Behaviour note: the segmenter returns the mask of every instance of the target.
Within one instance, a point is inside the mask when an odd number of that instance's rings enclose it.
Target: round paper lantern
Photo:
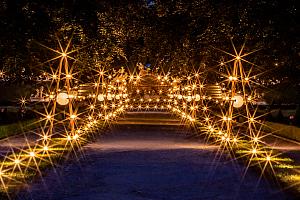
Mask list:
[[[187,96],[187,100],[188,102],[192,101],[192,97],[191,96]]]
[[[178,95],[178,99],[182,99],[182,95]]]
[[[117,94],[115,97],[118,101],[120,99],[120,95]]]
[[[238,108],[242,107],[244,103],[243,97],[239,95],[235,95],[233,98],[234,100],[233,107]]]
[[[99,101],[104,101],[104,95],[103,94],[99,94],[98,97],[97,97]]]
[[[63,93],[60,93],[58,94],[56,99],[58,104],[61,105],[67,105],[69,103],[68,94],[61,92]]]
[[[199,101],[200,100],[200,96],[201,95],[197,94],[195,96],[195,101]]]

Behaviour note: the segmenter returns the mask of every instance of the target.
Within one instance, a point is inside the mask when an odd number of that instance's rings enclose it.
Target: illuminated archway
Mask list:
[[[59,63],[57,67],[50,76],[52,80],[48,86],[47,99],[47,106],[45,106],[45,113],[41,113],[42,131],[37,133],[40,137],[40,141],[35,145],[7,155],[1,163],[0,179],[5,192],[9,193],[10,188],[23,183],[32,176],[41,173],[41,169],[46,165],[54,165],[57,159],[70,152],[77,152],[89,139],[95,132],[111,122],[117,120],[120,114],[129,110],[141,110],[145,112],[149,110],[157,110],[171,112],[180,118],[185,123],[194,127],[201,127],[199,134],[204,134],[206,138],[220,146],[221,152],[228,151],[234,156],[241,156],[246,158],[248,165],[257,165],[261,170],[262,174],[268,169],[273,170],[273,162],[279,163],[287,161],[276,157],[261,141],[261,130],[263,123],[258,119],[262,116],[256,115],[255,102],[258,96],[252,86],[255,81],[255,74],[251,74],[252,66],[245,68],[244,64],[252,64],[243,58],[247,55],[237,51],[228,62],[221,62],[218,67],[224,68],[226,73],[217,71],[219,82],[212,84],[208,82],[205,72],[199,73],[192,71],[182,75],[168,73],[146,71],[142,69],[137,73],[131,73],[122,68],[118,71],[110,70],[104,67],[100,67],[95,72],[95,83],[82,83],[76,79],[76,75],[68,59],[73,59],[67,47],[59,52],[55,51],[58,55],[57,59]]]

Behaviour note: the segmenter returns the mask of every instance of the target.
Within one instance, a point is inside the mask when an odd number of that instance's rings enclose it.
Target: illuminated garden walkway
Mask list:
[[[179,121],[172,119],[165,125],[154,124],[162,120],[166,120],[166,117],[162,117],[149,126],[154,113],[136,121],[144,121],[144,125],[132,125],[135,118],[133,114],[126,119],[111,126],[111,132],[98,137],[96,141],[84,147],[82,156],[76,161],[70,161],[55,169],[49,171],[43,179],[37,180],[28,188],[28,192],[21,193],[18,199],[70,199],[74,200],[85,199],[129,200],[149,200],[176,199],[180,200],[193,199],[265,199],[290,199],[276,187],[270,185],[264,180],[259,181],[259,177],[256,172],[249,171],[243,179],[243,166],[233,161],[225,154],[219,156],[217,146],[209,145],[200,139],[190,139],[188,129],[181,126]]]

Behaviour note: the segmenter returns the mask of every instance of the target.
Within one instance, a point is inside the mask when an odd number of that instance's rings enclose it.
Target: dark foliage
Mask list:
[[[91,69],[99,65],[116,67],[125,66],[133,70],[137,62],[150,63],[153,68],[161,68],[165,71],[172,69],[181,73],[195,69],[205,70],[205,68],[214,67],[223,59],[230,59],[213,47],[233,52],[230,40],[231,38],[238,48],[246,41],[245,52],[259,49],[261,50],[249,56],[249,60],[258,65],[257,69],[261,72],[268,71],[263,78],[281,79],[287,78],[295,90],[299,90],[299,25],[297,21],[298,13],[295,0],[285,1],[265,1],[259,0],[245,1],[227,0],[223,1],[213,0],[169,0],[163,1],[155,0],[151,1],[141,0],[134,1],[124,0],[94,0],[54,0],[50,1],[34,0],[14,1],[2,0],[0,7],[0,66],[9,74],[11,79],[15,81],[28,80],[45,70],[49,70],[50,63],[43,63],[48,59],[54,57],[54,53],[42,48],[38,43],[57,49],[56,36],[65,44],[73,33],[72,48],[86,47],[79,52],[72,55],[80,61],[74,64],[74,70],[80,71],[79,78],[93,79]]]

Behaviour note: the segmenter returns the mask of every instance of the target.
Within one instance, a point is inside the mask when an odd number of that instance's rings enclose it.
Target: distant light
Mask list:
[[[18,159],[15,159],[14,162],[16,164],[20,164],[22,162]]]
[[[70,117],[71,119],[75,119],[77,116],[74,114],[73,113]]]
[[[69,79],[73,77],[72,76],[71,74],[67,74],[66,77],[67,78]]]
[[[33,156],[34,158],[35,154],[34,152],[30,152],[29,154],[32,158]]]
[[[99,94],[97,98],[99,102],[100,101],[104,101],[104,95],[103,94]]]
[[[79,137],[78,133],[77,135],[76,133],[73,137],[74,140],[78,139]]]
[[[69,134],[67,137],[68,142],[69,141],[71,140],[71,136]]]

